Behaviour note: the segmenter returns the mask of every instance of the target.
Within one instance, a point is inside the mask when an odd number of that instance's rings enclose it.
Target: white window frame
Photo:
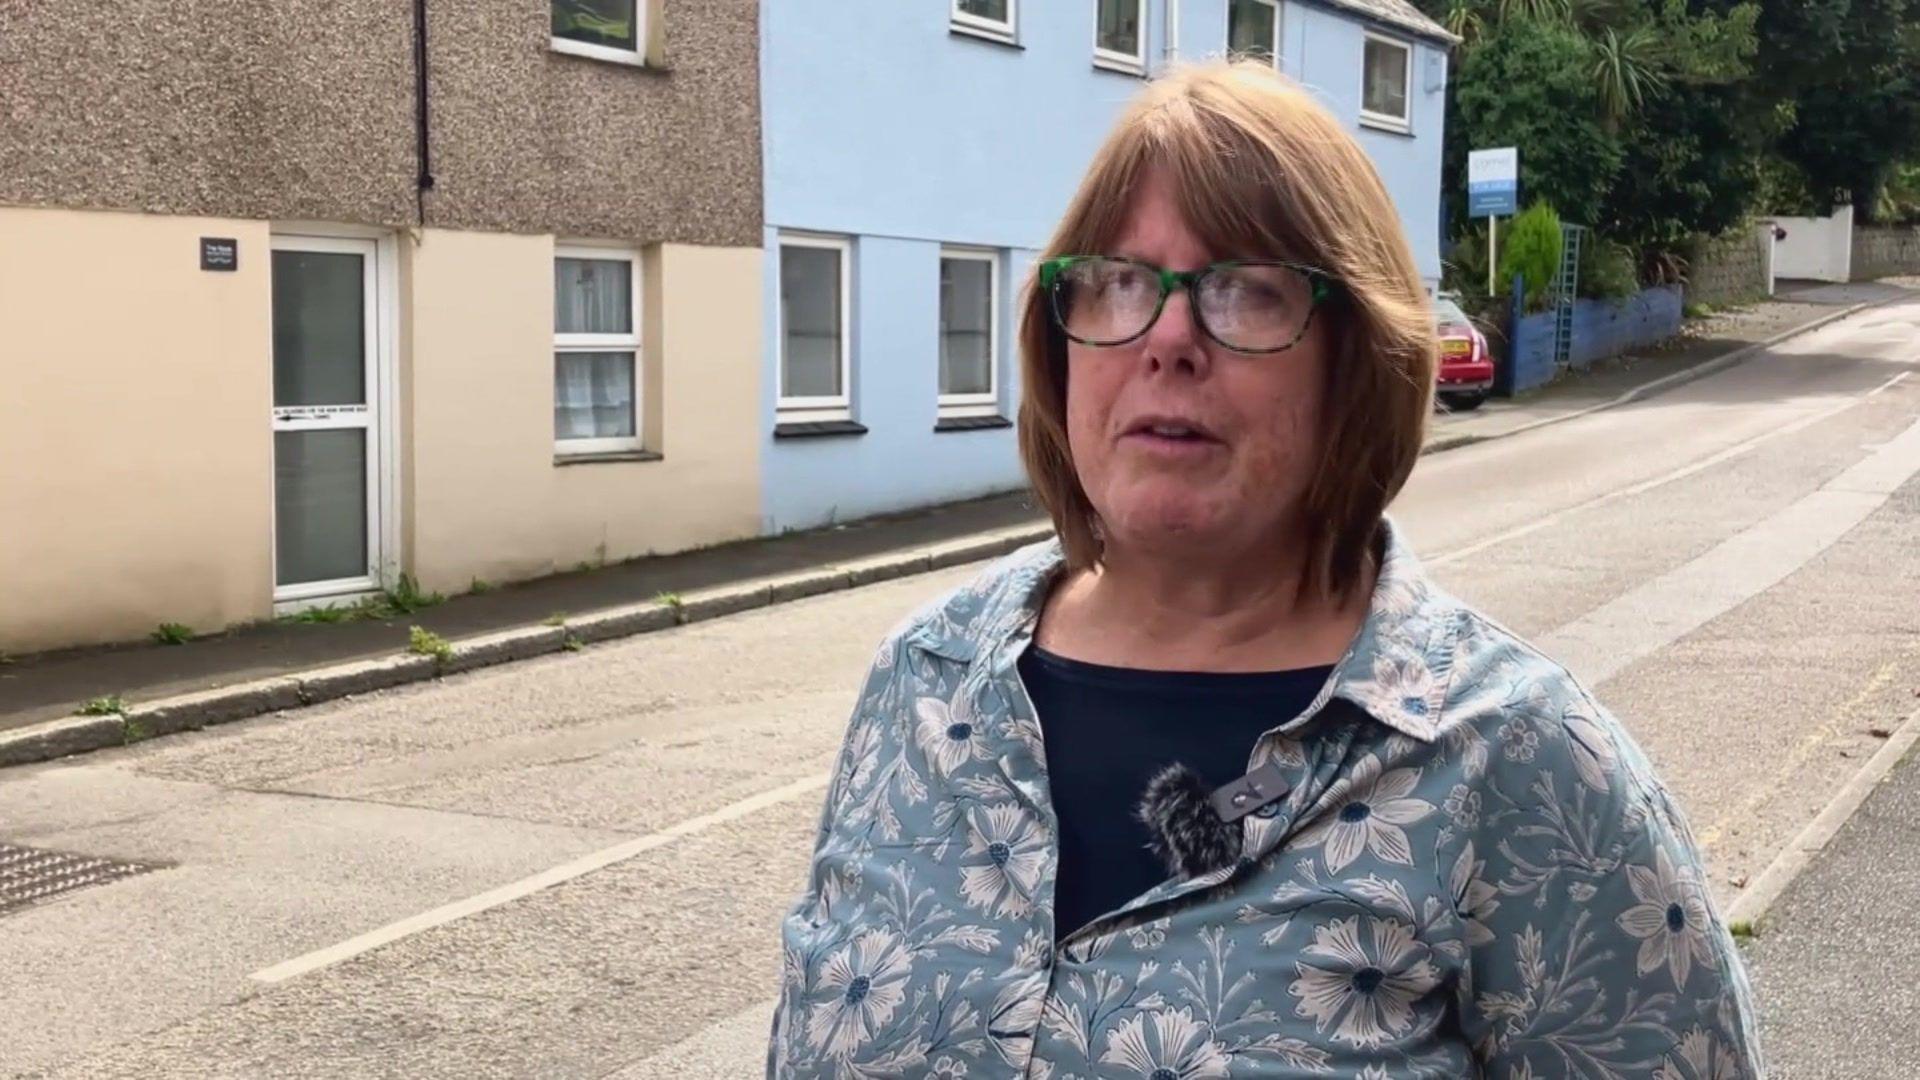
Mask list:
[[[1003,22],[965,12],[960,8],[961,0],[952,0],[950,11],[950,28],[956,31],[1005,43],[1017,43],[1018,12],[1019,0],[1008,0],[1007,19]]]
[[[1227,16],[1230,24],[1232,6],[1240,2],[1249,2],[1268,7],[1273,10],[1273,39],[1270,43],[1270,60],[1277,69],[1281,67],[1281,48],[1283,24],[1283,10],[1280,0],[1226,0]]]
[[[648,48],[649,18],[652,0],[634,0],[635,47],[630,50],[578,41],[551,34],[552,0],[547,0],[550,37],[550,47],[553,52],[583,57],[608,62],[633,66],[645,66]]]
[[[1149,32],[1147,0],[1131,0],[1137,7],[1138,42],[1138,52],[1133,54],[1123,53],[1102,47],[1099,38],[1099,5],[1102,0],[1095,0],[1093,16],[1094,64],[1098,67],[1133,75],[1144,75],[1146,71],[1147,40]]]
[[[781,422],[801,422],[851,420],[852,360],[854,330],[852,318],[853,256],[851,239],[843,236],[783,232],[778,235],[779,257],[775,270],[776,302],[780,307],[777,323],[776,411]],[[778,294],[784,269],[785,250],[791,247],[833,250],[839,254],[840,278],[840,391],[839,395],[794,397],[784,394],[787,338],[785,301]]]
[[[989,266],[988,291],[989,305],[988,322],[988,389],[982,393],[949,394],[938,390],[938,351],[936,347],[936,382],[939,415],[944,418],[998,415],[1002,343],[1001,324],[1003,316],[1001,285],[1000,254],[993,249],[943,245],[938,256],[943,263],[948,260],[983,262]],[[944,333],[944,328],[935,325],[937,332]],[[936,305],[936,323],[939,317]]]
[[[550,384],[557,370],[559,352],[633,352],[633,386],[634,436],[562,439],[555,435],[553,440],[555,456],[560,458],[588,455],[637,451],[644,448],[645,389],[646,379],[645,355],[642,346],[642,281],[643,265],[640,253],[630,248],[575,242],[556,244],[553,255],[554,269],[560,259],[567,258],[629,262],[630,268],[631,333],[621,334],[552,332]]]
[[[1398,116],[1371,111],[1365,106],[1368,77],[1364,46],[1361,66],[1360,119],[1364,125],[1398,133],[1410,134],[1412,130],[1413,89],[1412,74],[1414,47],[1412,42],[1369,31],[1365,35],[1366,42],[1378,42],[1401,50],[1403,58],[1402,70],[1403,98],[1406,104],[1406,115]]]

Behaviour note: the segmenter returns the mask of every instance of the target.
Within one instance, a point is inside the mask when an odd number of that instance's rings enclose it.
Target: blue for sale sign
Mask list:
[[[1518,210],[1518,148],[1504,148],[1470,151],[1468,165],[1469,217],[1479,217],[1516,214]]]

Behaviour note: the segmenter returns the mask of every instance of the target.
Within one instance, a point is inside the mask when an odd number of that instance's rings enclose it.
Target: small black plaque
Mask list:
[[[200,268],[204,271],[218,271],[229,272],[237,270],[237,240],[233,238],[201,237],[200,242]]]

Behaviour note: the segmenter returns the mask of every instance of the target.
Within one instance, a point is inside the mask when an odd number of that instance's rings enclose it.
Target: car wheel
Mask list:
[[[1472,392],[1443,393],[1439,395],[1442,402],[1450,411],[1465,412],[1477,409],[1486,401],[1488,394],[1484,391],[1470,391]]]

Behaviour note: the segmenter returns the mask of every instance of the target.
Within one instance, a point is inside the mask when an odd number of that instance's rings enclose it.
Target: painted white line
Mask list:
[[[1550,527],[1574,515],[1681,480],[1750,452],[1773,439],[1796,433],[1833,417],[1888,390],[1906,379],[1911,373],[1902,371],[1861,396],[1849,399],[1724,449],[1698,461],[1658,476],[1609,492],[1466,546],[1426,560],[1429,566],[1438,566],[1461,560]]]
[[[1852,778],[1846,782],[1822,812],[1804,828],[1734,900],[1725,917],[1731,926],[1743,922],[1757,930],[1768,910],[1793,880],[1820,853],[1873,790],[1920,739],[1920,710],[1916,710]]]
[[[1688,562],[1621,595],[1543,637],[1538,645],[1592,687],[1776,584],[1826,550],[1886,502],[1898,487],[1920,470],[1920,422],[1915,422],[1899,435],[1819,489]]]
[[[798,780],[656,832],[590,854],[504,886],[406,918],[332,946],[303,955],[251,974],[252,980],[273,985],[340,962],[416,934],[522,898],[729,821],[735,820],[802,795],[825,788],[828,777],[823,774]]]

